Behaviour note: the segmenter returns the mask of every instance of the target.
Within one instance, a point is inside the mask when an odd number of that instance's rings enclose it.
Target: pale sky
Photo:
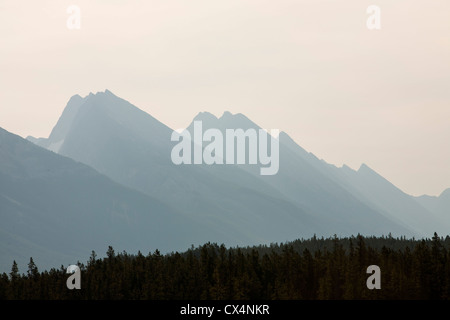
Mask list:
[[[450,1],[446,0],[250,0],[0,0],[0,127],[22,136],[48,137],[71,95],[109,90],[139,107],[174,129],[187,126],[199,111],[208,111],[219,116],[226,110],[244,114],[264,128],[284,130],[302,147],[328,162],[340,166],[345,163],[356,170],[364,162],[408,194],[438,195],[450,185]],[[367,30],[368,5],[378,5],[381,9],[381,30]],[[81,29],[69,30],[66,25],[69,15],[66,10],[72,4],[81,8]]]

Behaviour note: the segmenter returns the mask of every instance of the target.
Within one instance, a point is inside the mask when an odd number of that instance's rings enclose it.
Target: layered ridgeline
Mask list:
[[[429,235],[436,231],[447,234],[450,226],[450,201],[436,201],[431,197],[430,203],[442,203],[436,208],[405,193],[363,163],[357,172],[345,165],[341,168],[329,164],[306,151],[283,131],[279,135],[280,170],[275,176],[261,176],[258,166],[241,165],[240,167],[260,179],[260,183],[266,183],[277,189],[281,193],[291,202],[318,217],[322,217],[327,224],[332,225],[336,234],[354,234],[358,232],[365,234],[382,234],[388,231],[395,233],[399,232],[398,225],[407,230],[406,234],[417,236]],[[202,121],[203,130],[210,128],[218,128],[225,137],[225,130],[230,128],[257,129],[262,129],[242,114],[233,115],[226,111],[220,119],[209,113],[201,113],[193,121]],[[193,136],[194,128],[192,123],[187,129]],[[214,167],[210,170],[220,171],[221,167]]]
[[[181,214],[158,199],[126,187],[115,182],[86,165],[46,150],[0,128],[0,271],[9,271],[13,260],[17,261],[21,270],[25,270],[31,256],[40,268],[72,264],[87,258],[92,250],[103,252],[110,244],[115,244],[119,250],[128,250],[134,248],[144,251],[159,249],[164,251],[173,250],[184,250],[189,243],[200,243],[215,236],[215,231],[207,228],[199,222]]]
[[[279,136],[279,170],[276,175],[260,176],[260,165],[174,165],[170,154],[176,142],[171,141],[172,130],[148,114],[107,90],[83,98],[77,95],[71,98],[59,120],[48,138],[27,138],[32,142],[55,153],[50,153],[40,148],[34,148],[62,161],[70,161],[65,156],[92,167],[96,176],[131,194],[145,198],[144,211],[140,211],[135,201],[130,201],[130,206],[149,219],[143,212],[149,211],[162,217],[173,216],[157,223],[136,216],[137,225],[120,233],[111,232],[113,239],[95,231],[85,241],[86,246],[79,244],[77,253],[88,254],[95,246],[87,242],[96,241],[100,244],[110,243],[129,251],[145,250],[149,247],[157,247],[163,250],[178,250],[180,243],[186,247],[208,241],[236,245],[247,245],[290,240],[315,234],[327,236],[335,234],[342,236],[360,233],[364,235],[376,235],[389,234],[422,237],[436,231],[441,234],[447,234],[450,218],[434,207],[406,194],[364,164],[357,172],[347,167],[337,168],[307,152],[282,131]],[[106,189],[100,194],[92,190],[87,194],[104,203],[94,206],[75,190],[74,196],[58,197],[61,207],[51,205],[56,198],[52,190],[42,189],[38,200],[48,206],[41,209],[40,216],[58,215],[62,221],[69,210],[79,217],[79,223],[83,225],[83,217],[108,215],[107,209],[117,198]],[[260,129],[257,125],[241,114],[232,115],[226,111],[220,118],[208,113],[200,113],[194,120],[201,121],[204,129]],[[23,226],[18,218],[2,225],[2,236],[14,237]],[[10,257],[21,252],[25,256],[40,256],[33,248],[24,253],[25,243],[20,249],[1,248],[11,252]],[[14,215],[14,210],[2,204],[2,216]],[[31,197],[24,195],[21,201],[11,196],[8,201],[17,205]],[[15,175],[7,166],[0,170],[15,179]],[[50,175],[56,170],[43,159],[41,166],[47,165]],[[78,175],[61,176],[61,181],[75,179]],[[67,242],[77,243],[70,233],[66,233]],[[131,211],[123,210],[121,217],[126,220]],[[43,176],[41,182],[53,181]],[[12,189],[2,185],[2,192]],[[87,190],[92,183],[84,181]],[[62,257],[66,252],[61,248],[59,253]],[[57,247],[51,254],[56,257]],[[8,162],[1,160],[1,166]],[[192,125],[187,129],[192,132]],[[73,165],[82,166],[72,161]]]
[[[444,191],[437,197],[424,195],[416,198],[418,202],[422,204],[422,206],[426,208],[430,211],[436,214],[441,221],[448,221],[450,218],[450,187]],[[448,224],[444,226],[446,227],[448,231]]]
[[[186,216],[206,224],[208,229],[214,231],[215,236],[208,240],[227,243],[231,245],[264,243],[272,241],[283,241],[298,237],[298,235],[312,236],[314,232],[329,233],[332,229],[322,220],[282,197],[277,190],[269,185],[260,185],[260,180],[248,173],[233,166],[222,166],[224,171],[221,176],[211,174],[207,166],[191,165],[176,166],[171,159],[171,149],[176,144],[170,140],[173,130],[126,101],[107,91],[83,97],[75,96],[71,100],[48,139],[31,140],[58,153],[88,165],[121,184],[157,198]]]
[[[300,236],[310,236],[314,234],[381,234],[390,232],[410,235],[420,233],[409,225],[398,222],[360,197],[355,195],[333,179],[320,161],[312,159],[283,132],[281,136],[279,172],[272,176],[260,176],[260,166],[214,165],[173,165],[170,152],[176,143],[171,141],[172,130],[148,114],[108,91],[90,95],[83,99],[78,96],[72,98],[47,141],[41,138],[37,143],[64,155],[89,165],[120,183],[161,199],[187,215],[206,221],[215,229],[224,230],[234,238],[233,244],[259,243],[270,241],[283,241]],[[259,127],[244,116],[226,113],[219,119],[208,113],[201,113],[193,121],[201,121],[205,131],[209,128],[226,129],[259,129]],[[187,128],[194,135],[192,125]]]

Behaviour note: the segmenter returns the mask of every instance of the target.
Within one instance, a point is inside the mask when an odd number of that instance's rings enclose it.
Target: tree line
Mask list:
[[[181,253],[177,252],[163,255],[157,250],[146,255],[141,254],[117,253],[109,246],[105,258],[98,258],[94,250],[86,263],[77,263],[81,271],[81,290],[69,290],[66,286],[68,275],[64,266],[40,272],[31,257],[26,273],[20,273],[14,260],[9,274],[0,274],[0,299],[112,299],[193,300],[209,299],[230,300],[262,299],[266,300],[305,299],[450,299],[450,237],[441,238],[435,233],[431,239],[413,239],[386,237],[365,237],[361,236],[301,239],[292,242],[263,246],[227,248],[223,245],[208,243]],[[369,290],[365,283],[369,276],[366,272],[368,265],[379,265],[381,272],[381,289]]]

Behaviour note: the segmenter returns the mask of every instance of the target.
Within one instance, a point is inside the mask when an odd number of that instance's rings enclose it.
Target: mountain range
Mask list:
[[[120,250],[148,252],[157,248],[165,252],[180,250],[209,241],[223,243],[229,246],[263,244],[286,241],[304,237],[316,236],[380,235],[431,236],[433,232],[447,234],[450,224],[450,188],[437,197],[412,197],[402,191],[364,164],[356,171],[346,166],[339,168],[320,159],[305,150],[284,132],[279,133],[279,172],[274,176],[259,175],[259,165],[175,165],[169,156],[176,142],[171,141],[172,129],[137,107],[107,90],[83,97],[76,95],[71,98],[48,138],[21,137],[0,129],[0,271],[9,271],[13,258],[23,267],[31,256],[43,268],[85,261],[92,250],[104,252],[109,244]],[[192,121],[202,121],[203,129],[261,129],[243,114],[225,113],[219,118],[207,112],[201,112]],[[186,127],[192,134],[193,124]]]

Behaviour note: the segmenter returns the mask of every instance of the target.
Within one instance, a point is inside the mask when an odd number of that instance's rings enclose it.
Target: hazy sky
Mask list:
[[[330,163],[340,166],[345,163],[356,170],[364,162],[410,195],[439,194],[450,185],[450,0],[344,0],[80,0],[0,0],[0,126],[22,136],[47,137],[70,97],[77,93],[83,96],[107,89],[139,107],[174,129],[187,126],[199,111],[208,111],[219,116],[226,110],[243,113],[262,127],[286,131],[304,148]],[[367,7],[373,3],[381,8],[381,30],[371,31],[366,28]],[[65,11],[72,3],[81,9],[81,30],[69,30],[66,25],[69,14]]]

